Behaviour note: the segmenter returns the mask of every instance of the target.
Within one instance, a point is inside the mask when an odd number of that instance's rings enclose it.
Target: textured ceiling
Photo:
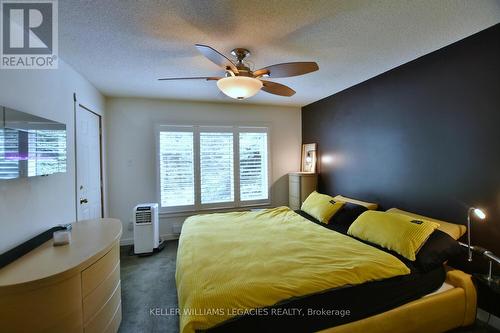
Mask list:
[[[210,101],[232,101],[218,91],[215,82],[197,81],[158,82],[156,78],[174,76],[210,76],[223,74],[219,68],[199,54],[193,45],[197,43],[208,44],[227,55],[234,47],[247,47],[252,53],[251,60],[256,69],[275,63],[297,61],[317,61],[321,70],[302,76],[274,80],[296,89],[297,94],[291,98],[274,96],[263,92],[243,102],[302,106],[323,98],[500,22],[500,0],[418,0],[376,0],[312,1],[306,0],[228,1],[194,0],[163,1],[155,0],[65,0],[59,2],[60,57],[89,79],[103,94],[110,96],[131,96]]]

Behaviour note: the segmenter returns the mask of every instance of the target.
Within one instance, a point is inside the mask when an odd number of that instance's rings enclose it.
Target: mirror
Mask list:
[[[26,113],[0,106],[0,180],[49,175],[56,173],[66,172],[66,125]]]

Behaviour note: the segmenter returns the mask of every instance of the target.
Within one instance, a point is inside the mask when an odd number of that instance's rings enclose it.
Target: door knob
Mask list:
[[[80,198],[80,204],[84,204],[88,203],[88,199],[84,198]]]

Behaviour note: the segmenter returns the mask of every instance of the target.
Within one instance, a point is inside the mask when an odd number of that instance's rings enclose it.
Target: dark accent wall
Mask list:
[[[459,223],[466,223],[467,208],[470,204],[487,210],[488,220],[474,224],[472,231],[473,243],[490,249],[500,256],[500,24],[488,29],[331,96],[302,108],[302,135],[304,143],[318,142],[320,158],[319,191],[332,194],[341,194],[380,203],[383,209],[395,207]]]

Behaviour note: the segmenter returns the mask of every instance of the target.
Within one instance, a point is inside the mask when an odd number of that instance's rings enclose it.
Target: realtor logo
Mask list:
[[[57,0],[22,1],[8,0],[1,0],[1,31],[0,35],[1,41],[1,55],[0,69],[55,69],[58,65],[58,41]]]

